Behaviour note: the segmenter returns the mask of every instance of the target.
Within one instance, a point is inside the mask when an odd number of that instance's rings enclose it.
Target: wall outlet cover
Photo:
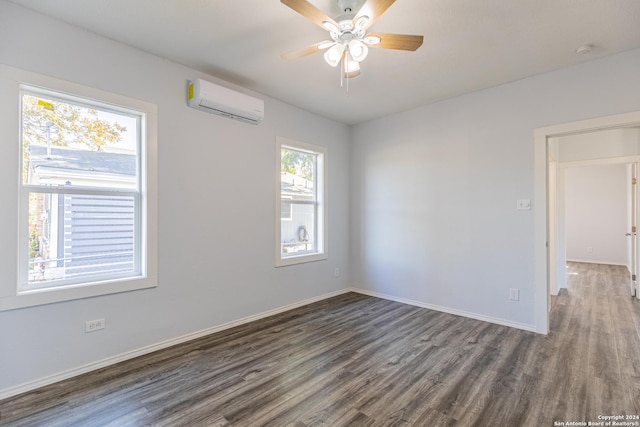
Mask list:
[[[104,318],[102,319],[98,319],[90,321],[86,321],[85,324],[85,333],[93,332],[104,329],[105,327],[105,320]]]

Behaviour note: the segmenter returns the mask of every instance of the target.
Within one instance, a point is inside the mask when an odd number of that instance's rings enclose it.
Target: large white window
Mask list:
[[[25,72],[26,82],[19,82],[16,102],[20,119],[18,135],[19,167],[18,282],[14,294],[1,300],[0,308],[14,308],[156,286],[156,153],[156,107],[151,104],[38,75],[31,75]]]
[[[276,266],[281,266],[319,260],[327,258],[326,243],[326,195],[325,191],[326,165],[326,150],[322,147],[302,143],[277,137],[277,168],[278,172],[276,205],[278,210],[276,227],[277,247]]]

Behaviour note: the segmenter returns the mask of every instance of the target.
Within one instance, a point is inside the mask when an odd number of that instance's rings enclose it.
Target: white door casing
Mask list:
[[[537,333],[545,334],[549,333],[549,301],[550,297],[549,244],[549,219],[548,200],[549,194],[548,169],[549,165],[548,150],[548,142],[549,138],[593,131],[627,127],[640,127],[640,111],[633,112],[584,120],[535,129],[534,134],[534,207],[534,259],[535,313],[535,329]]]
[[[631,202],[630,205],[630,210],[631,228],[626,235],[631,239],[630,250],[630,273],[631,273],[630,288],[631,296],[638,297],[637,286],[638,247],[637,246],[638,242],[637,231],[638,220],[637,216],[638,210],[637,180],[638,174],[638,166],[639,162],[631,163],[631,182],[628,186],[630,194],[629,197]]]

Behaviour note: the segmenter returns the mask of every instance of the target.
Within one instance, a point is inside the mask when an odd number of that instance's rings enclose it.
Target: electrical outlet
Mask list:
[[[530,210],[531,208],[531,201],[528,199],[519,199],[521,200],[517,200],[516,208],[519,210]]]
[[[514,301],[518,301],[519,299],[519,289],[517,288],[510,288],[509,291],[509,299]]]
[[[93,332],[96,331],[101,330],[105,328],[105,320],[103,317],[102,319],[98,319],[90,321],[86,321],[85,324],[85,333]]]
[[[334,270],[334,275],[335,277],[339,277],[340,275],[340,270],[337,266]]]

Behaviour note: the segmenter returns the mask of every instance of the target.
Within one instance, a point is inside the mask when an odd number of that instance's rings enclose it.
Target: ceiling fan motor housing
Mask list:
[[[358,0],[337,0],[338,6],[339,6],[341,11],[346,14],[355,14],[357,10],[356,8],[358,3]],[[352,18],[354,16],[353,15],[350,17]]]

